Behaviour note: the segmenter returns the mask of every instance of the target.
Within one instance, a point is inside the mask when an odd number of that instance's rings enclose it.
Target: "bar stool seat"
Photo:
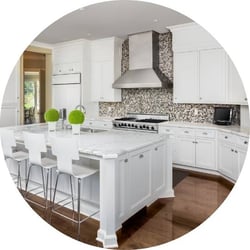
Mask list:
[[[80,237],[80,224],[86,220],[99,212],[99,209],[87,217],[81,220],[81,208],[80,210],[81,202],[81,186],[82,180],[93,175],[98,172],[98,170],[89,166],[73,164],[72,161],[75,160],[79,160],[79,152],[77,139],[73,137],[67,138],[63,138],[57,137],[52,139],[52,154],[57,157],[57,174],[55,186],[54,190],[53,203],[51,212],[59,215],[75,223],[77,223],[78,227],[77,235],[78,241]],[[55,205],[55,200],[59,178],[63,174],[69,176],[70,185],[71,191],[71,201],[59,206],[60,203],[67,200],[67,198],[57,202],[57,209]],[[73,192],[72,177],[77,180],[77,219],[72,218],[57,211],[59,208],[72,203],[73,216],[74,214],[74,200],[75,200]]]
[[[2,146],[4,154],[5,160],[10,159],[17,163],[17,174],[12,174],[11,172],[11,175],[13,179],[16,183],[17,184],[17,188],[22,189],[22,185],[21,168],[21,163],[24,162],[25,167],[25,171],[26,173],[28,157],[28,153],[23,151],[15,151],[17,146],[16,143],[14,132],[15,131],[8,129],[6,129],[1,131],[1,138]]]

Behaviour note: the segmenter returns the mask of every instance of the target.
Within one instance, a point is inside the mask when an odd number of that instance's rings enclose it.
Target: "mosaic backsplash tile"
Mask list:
[[[128,113],[160,114],[169,114],[172,121],[198,122],[203,123],[207,122],[212,124],[213,118],[214,107],[219,106],[230,106],[228,105],[193,104],[177,104],[173,103],[173,93],[169,89],[159,88],[154,88],[150,89],[122,89],[122,102],[99,102],[99,115],[106,117],[120,117],[124,116]],[[167,32],[159,35],[159,66],[163,73],[171,80],[173,80],[173,63],[172,40],[172,36],[171,32]],[[122,49],[122,73],[128,70],[129,64],[129,45],[128,39],[124,41]],[[233,124],[240,124],[240,105],[234,105]]]

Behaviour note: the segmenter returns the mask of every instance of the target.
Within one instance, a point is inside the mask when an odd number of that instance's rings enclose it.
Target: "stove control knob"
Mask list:
[[[130,125],[133,127],[136,125],[132,124]]]
[[[144,127],[140,125],[139,128],[142,129]]]
[[[128,127],[132,126],[130,125],[132,124],[128,124]]]
[[[146,126],[144,125],[141,127],[146,128]]]
[[[114,127],[117,127],[117,124],[114,124]]]
[[[136,125],[133,126],[136,128],[138,128],[138,126]]]
[[[127,124],[126,123],[123,124],[126,128]]]
[[[145,128],[149,130],[149,126],[148,126]]]
[[[156,129],[152,126],[151,129],[152,130]]]

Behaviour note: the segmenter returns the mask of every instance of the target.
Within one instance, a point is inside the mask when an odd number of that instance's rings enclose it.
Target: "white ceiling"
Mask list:
[[[38,36],[35,41],[46,43],[55,43],[68,41],[83,38],[91,40],[114,36],[124,38],[129,34],[152,30],[162,33],[166,32],[166,27],[168,26],[191,22],[192,20],[181,14],[165,7],[149,3],[143,2],[122,0],[118,1],[111,1],[87,6],[81,10],[77,10],[63,17],[51,25]]]

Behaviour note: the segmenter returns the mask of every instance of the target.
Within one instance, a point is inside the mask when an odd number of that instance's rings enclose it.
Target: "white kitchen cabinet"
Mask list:
[[[201,103],[225,103],[226,101],[226,52],[222,49],[209,49],[207,50],[201,50],[199,53],[199,98]]]
[[[164,170],[166,163],[162,161],[161,156],[162,155],[164,154],[164,146],[163,144],[155,147],[154,148],[152,152],[152,159],[151,174],[151,178],[152,182],[151,184],[152,192],[153,194],[164,188],[165,182],[165,170]]]
[[[161,142],[161,143],[142,149],[137,150],[126,155],[119,160],[117,176],[119,180],[119,202],[117,205],[119,208],[119,216],[123,222],[124,221],[137,211],[155,200],[160,195],[164,195],[165,192],[169,192],[168,187],[172,189],[172,185],[171,181],[167,181],[170,177],[172,181],[172,176],[167,176],[166,166],[168,166],[167,157],[169,148],[166,148],[165,144]]]
[[[82,125],[82,127],[91,128],[103,129],[107,130],[112,128],[113,127],[112,122],[111,120],[97,120],[99,119],[93,120],[92,119],[90,120],[86,119]]]
[[[195,159],[196,152],[195,151],[195,138],[193,137],[182,137],[176,136],[175,141],[175,163],[183,165],[191,166],[195,167],[196,164]]]
[[[236,181],[240,173],[244,163],[247,151],[248,143],[248,138],[246,137],[239,136],[233,135],[226,133],[220,133],[219,136],[218,157],[218,161],[219,163],[218,168],[219,172],[235,181]]]
[[[55,46],[53,50],[53,74],[63,74],[78,73],[82,73],[83,50],[84,42],[82,41],[73,41],[75,42],[60,43]]]
[[[216,151],[216,133],[214,130],[204,129],[185,128],[177,127],[175,128],[171,127],[167,127],[161,126],[159,132],[160,133],[164,133],[166,131],[170,131],[174,132],[173,141],[174,146],[173,157],[173,163],[192,167],[196,167],[208,170],[217,170]]]
[[[247,104],[247,98],[245,90],[242,82],[238,72],[230,58],[228,56],[228,102],[234,104],[248,105]]]
[[[212,139],[207,139],[197,138],[196,141],[196,166],[200,168],[211,170],[216,170],[216,141]]]
[[[112,88],[112,85],[117,78],[121,76],[121,58],[122,40],[115,37],[97,40],[91,42],[91,101],[98,102],[121,102],[121,90]]]
[[[174,102],[181,103],[190,103],[197,102],[199,99],[199,81],[198,68],[199,70],[198,63],[198,52],[196,51],[190,51],[186,52],[174,53]]]
[[[234,104],[247,105],[247,97],[242,83],[238,73],[229,57],[219,43],[205,30],[195,23],[186,24],[169,27],[173,34],[174,68],[174,97],[173,101],[176,103],[191,103]]]
[[[226,76],[225,72],[226,68],[226,55],[223,49],[206,49],[208,50],[192,51],[178,52],[174,53],[174,102],[179,103],[226,103]]]
[[[129,210],[132,211],[139,209],[137,208],[141,208],[146,204],[146,200],[150,197],[151,193],[151,189],[150,184],[151,180],[151,174],[150,151],[148,150],[146,151],[136,152],[135,154],[130,156],[131,165],[129,166],[134,166],[129,168],[130,171],[129,176],[130,176],[128,185],[128,189],[130,194],[129,201]],[[139,188],[138,185],[138,181],[140,181],[140,183]],[[138,188],[133,188],[137,186]]]

